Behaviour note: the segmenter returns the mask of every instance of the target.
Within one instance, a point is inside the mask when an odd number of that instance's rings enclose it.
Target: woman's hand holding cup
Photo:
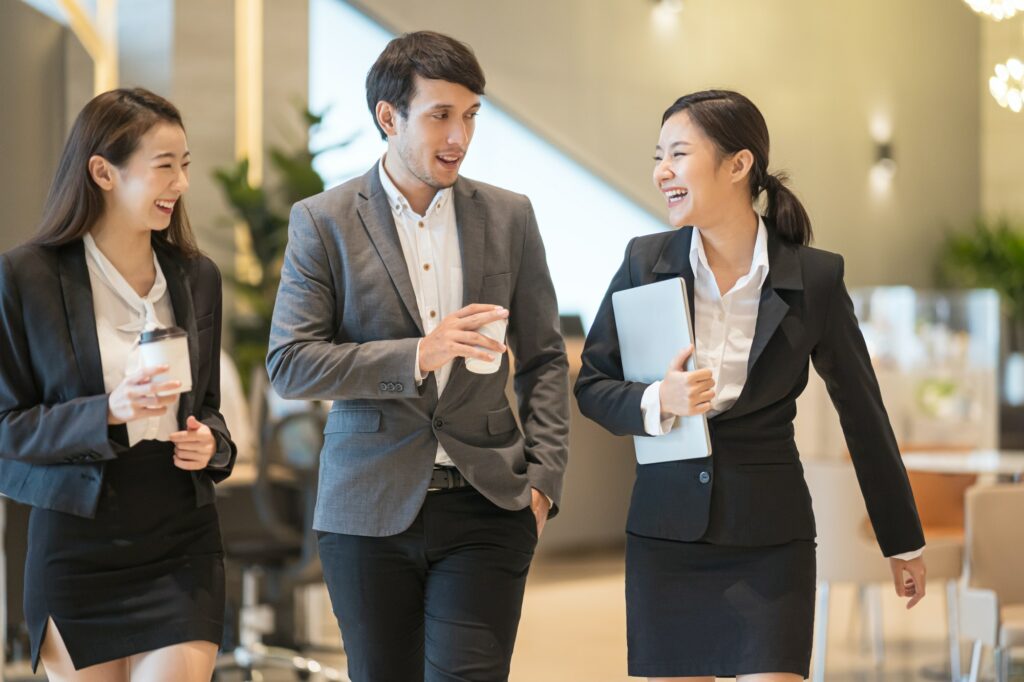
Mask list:
[[[158,393],[174,391],[180,387],[180,381],[171,381],[154,385],[151,380],[155,376],[168,371],[169,367],[165,365],[141,368],[128,376],[108,395],[108,424],[115,425],[165,414],[168,406],[174,403],[178,396],[177,392],[162,396]]]
[[[711,369],[700,369],[693,371],[686,371],[686,363],[694,350],[692,344],[677,355],[668,369],[659,387],[662,420],[672,416],[688,416],[704,414],[711,409],[711,401],[715,395],[713,375]]]

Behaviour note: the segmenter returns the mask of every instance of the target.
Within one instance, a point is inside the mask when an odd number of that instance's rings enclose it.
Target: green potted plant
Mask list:
[[[215,170],[214,177],[232,208],[236,219],[241,221],[248,235],[255,267],[244,273],[231,272],[226,277],[233,287],[236,297],[235,309],[228,320],[233,341],[232,353],[246,390],[250,389],[253,372],[263,368],[267,351],[272,315],[287,241],[288,213],[292,204],[324,190],[324,181],[313,167],[314,160],[320,153],[348,145],[348,140],[313,152],[303,140],[292,152],[273,147],[268,151],[269,164],[275,172],[269,175],[277,180],[275,186],[252,186],[248,181],[249,159],[243,159],[230,166]],[[309,133],[313,133],[324,117],[303,109],[302,116]]]
[[[951,287],[972,288],[978,287],[994,289],[999,293],[1006,325],[1007,354],[1004,378],[1004,399],[1012,405],[1024,404],[1024,226],[1005,217],[989,221],[980,217],[975,219],[971,229],[950,234],[940,248],[937,263],[937,275],[940,285]]]

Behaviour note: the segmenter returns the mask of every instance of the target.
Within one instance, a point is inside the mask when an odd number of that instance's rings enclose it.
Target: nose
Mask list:
[[[667,157],[657,162],[653,173],[653,177],[656,184],[659,185],[663,182],[674,177],[668,158]]]
[[[456,145],[461,148],[468,144],[470,134],[468,127],[467,122],[463,120],[455,120],[449,131],[447,143],[451,145]]]
[[[178,192],[183,193],[189,188],[189,177],[186,168],[180,168],[174,182],[174,187]]]

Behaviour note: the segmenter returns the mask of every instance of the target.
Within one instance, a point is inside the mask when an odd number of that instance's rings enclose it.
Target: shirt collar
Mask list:
[[[768,238],[767,229],[762,217],[758,214],[758,226],[750,269],[744,277],[753,277],[757,280],[758,286],[762,286],[767,276],[769,269],[769,262],[767,246]],[[698,271],[698,265],[702,266],[707,272],[711,272],[707,259],[699,229],[694,227],[690,245],[690,262],[691,268],[696,275]]]
[[[89,269],[98,276],[110,290],[141,316],[139,323],[129,323],[127,331],[140,331],[160,327],[154,305],[163,298],[167,290],[167,283],[155,252],[153,254],[155,273],[154,284],[145,296],[140,296],[97,246],[91,234],[86,233],[83,238]]]
[[[384,163],[385,155],[378,162],[379,177],[392,211],[398,215],[408,210],[411,215],[416,215],[409,205],[407,200],[391,179],[385,169]],[[439,212],[450,201],[451,187],[437,191],[423,216],[428,216],[433,212]]]

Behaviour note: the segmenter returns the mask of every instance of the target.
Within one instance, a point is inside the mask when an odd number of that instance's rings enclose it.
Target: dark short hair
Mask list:
[[[408,116],[409,104],[415,94],[415,75],[428,79],[442,80],[462,85],[477,95],[484,95],[485,79],[483,71],[472,50],[468,45],[453,38],[433,31],[419,31],[402,35],[390,41],[366,75],[366,94],[368,107],[383,140],[387,137],[376,118],[376,106],[379,101],[391,102],[402,116]]]

